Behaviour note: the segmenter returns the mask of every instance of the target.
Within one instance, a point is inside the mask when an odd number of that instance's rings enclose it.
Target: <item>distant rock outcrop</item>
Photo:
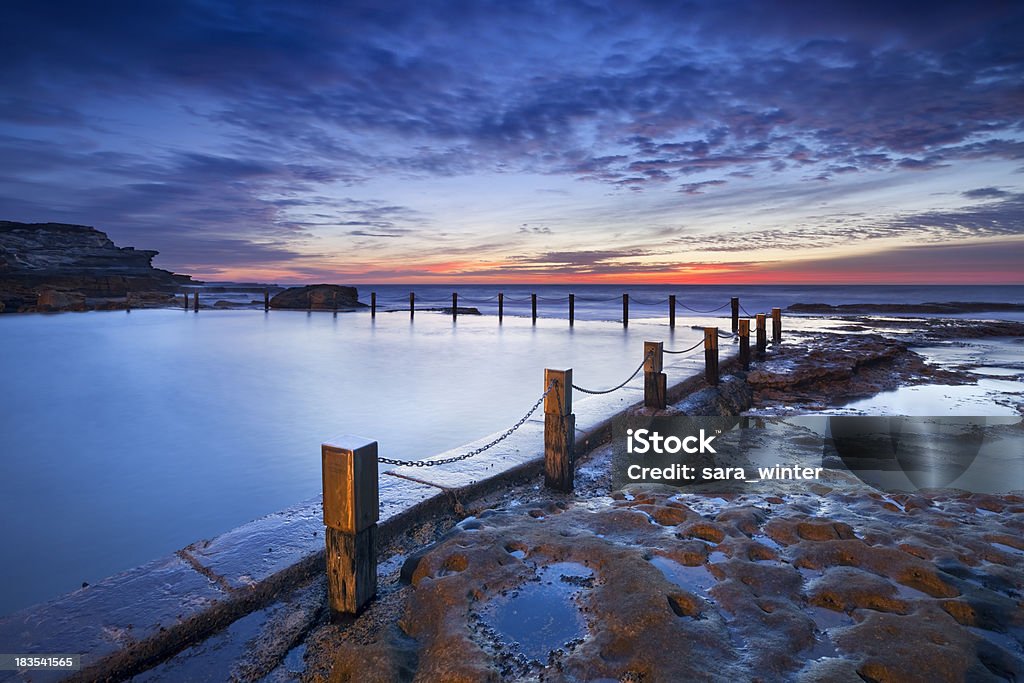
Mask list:
[[[270,299],[270,307],[275,309],[312,310],[348,310],[367,307],[358,301],[356,288],[347,286],[323,284],[289,288],[277,294]]]
[[[0,312],[83,310],[127,307],[129,294],[133,296],[133,305],[141,306],[165,300],[169,294],[177,291],[182,285],[199,284],[189,277],[154,268],[151,263],[158,252],[117,246],[102,232],[88,226],[56,223],[23,223],[0,220]]]

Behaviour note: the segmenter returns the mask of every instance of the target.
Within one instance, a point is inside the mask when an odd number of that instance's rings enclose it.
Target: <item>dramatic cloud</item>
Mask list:
[[[852,241],[898,239],[937,244],[1019,233],[1024,147],[1023,5],[1002,2],[894,3],[874,0],[832,3],[695,2],[457,2],[232,3],[209,0],[143,4],[117,0],[109,3],[9,2],[0,11],[0,156],[0,218],[20,220],[61,220],[94,224],[122,242],[160,249],[163,266],[216,274],[220,262],[298,277],[336,267],[355,274],[479,272],[465,260],[476,255],[492,267],[548,267],[556,275],[589,273],[577,258],[538,260],[545,254],[620,253],[604,263],[645,271],[677,263],[697,244],[711,252],[834,249]],[[661,230],[688,227],[667,241]]]

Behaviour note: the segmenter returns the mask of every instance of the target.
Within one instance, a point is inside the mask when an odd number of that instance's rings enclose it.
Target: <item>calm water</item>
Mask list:
[[[796,302],[1021,301],[1024,288],[631,287],[631,327],[606,323],[621,316],[621,287],[575,287],[577,323],[573,330],[565,322],[566,287],[504,287],[507,318],[500,328],[493,317],[462,316],[456,323],[439,314],[380,313],[374,322],[366,311],[348,314],[203,310],[199,315],[177,310],[0,316],[0,435],[0,514],[5,521],[6,556],[18,559],[0,564],[0,615],[43,600],[154,558],[317,494],[320,486],[319,444],[337,434],[354,433],[379,440],[382,455],[412,459],[428,456],[512,425],[542,392],[544,367],[573,367],[576,383],[599,388],[617,384],[637,367],[644,339],[665,339],[667,347],[683,348],[699,338],[687,325],[705,320],[682,307],[713,310],[735,295],[751,313]],[[459,287],[460,304],[495,312],[497,287]],[[361,299],[376,290],[381,308],[408,306],[408,286],[361,287]],[[420,306],[450,304],[451,286],[416,287]],[[671,292],[679,297],[680,325],[673,336],[666,327],[664,301]],[[528,319],[530,291],[538,291],[542,318],[534,328]]]

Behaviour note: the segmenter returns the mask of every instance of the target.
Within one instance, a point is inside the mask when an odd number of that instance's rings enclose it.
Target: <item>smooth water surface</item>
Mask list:
[[[418,460],[513,425],[542,394],[544,367],[573,367],[576,383],[598,389],[615,385],[634,371],[642,358],[642,341],[651,337],[687,347],[698,339],[698,331],[679,326],[674,335],[662,324],[619,325],[580,321],[571,330],[564,321],[509,318],[500,327],[494,317],[462,316],[453,324],[450,317],[420,312],[412,323],[404,314],[342,314],[298,312],[138,310],[130,312],[0,316],[0,434],[0,514],[5,521],[7,557],[18,559],[0,564],[0,614],[61,594],[308,498],[320,492],[320,443],[347,432],[379,440],[381,455]]]

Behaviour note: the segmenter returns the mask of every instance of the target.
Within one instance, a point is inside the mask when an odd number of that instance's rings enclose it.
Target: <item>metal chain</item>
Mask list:
[[[609,394],[623,387],[635,378],[637,375],[643,368],[649,358],[651,358],[654,352],[650,351],[644,358],[644,359],[635,371],[624,381],[615,387],[605,390],[589,390],[573,384],[572,388],[586,394],[596,395]]]
[[[756,317],[751,314],[745,308],[742,304],[740,304],[740,308],[746,317]]]
[[[721,338],[732,338],[737,335],[735,335],[729,331],[729,333],[720,331],[719,330],[718,335]]]
[[[712,313],[717,312],[724,309],[730,305],[728,302],[717,308],[709,310],[696,309],[681,303],[679,305],[686,309],[696,313]]]
[[[681,350],[670,350],[664,349],[662,353],[671,354],[682,354],[687,353],[696,349],[705,342],[701,340],[695,344],[687,349]]]
[[[545,391],[524,416],[511,427],[489,443],[460,455],[439,460],[419,461],[410,461],[379,457],[377,462],[399,466],[430,467],[461,461],[479,454],[491,448],[507,438],[524,424],[541,405],[554,386],[556,381],[552,380]]]

